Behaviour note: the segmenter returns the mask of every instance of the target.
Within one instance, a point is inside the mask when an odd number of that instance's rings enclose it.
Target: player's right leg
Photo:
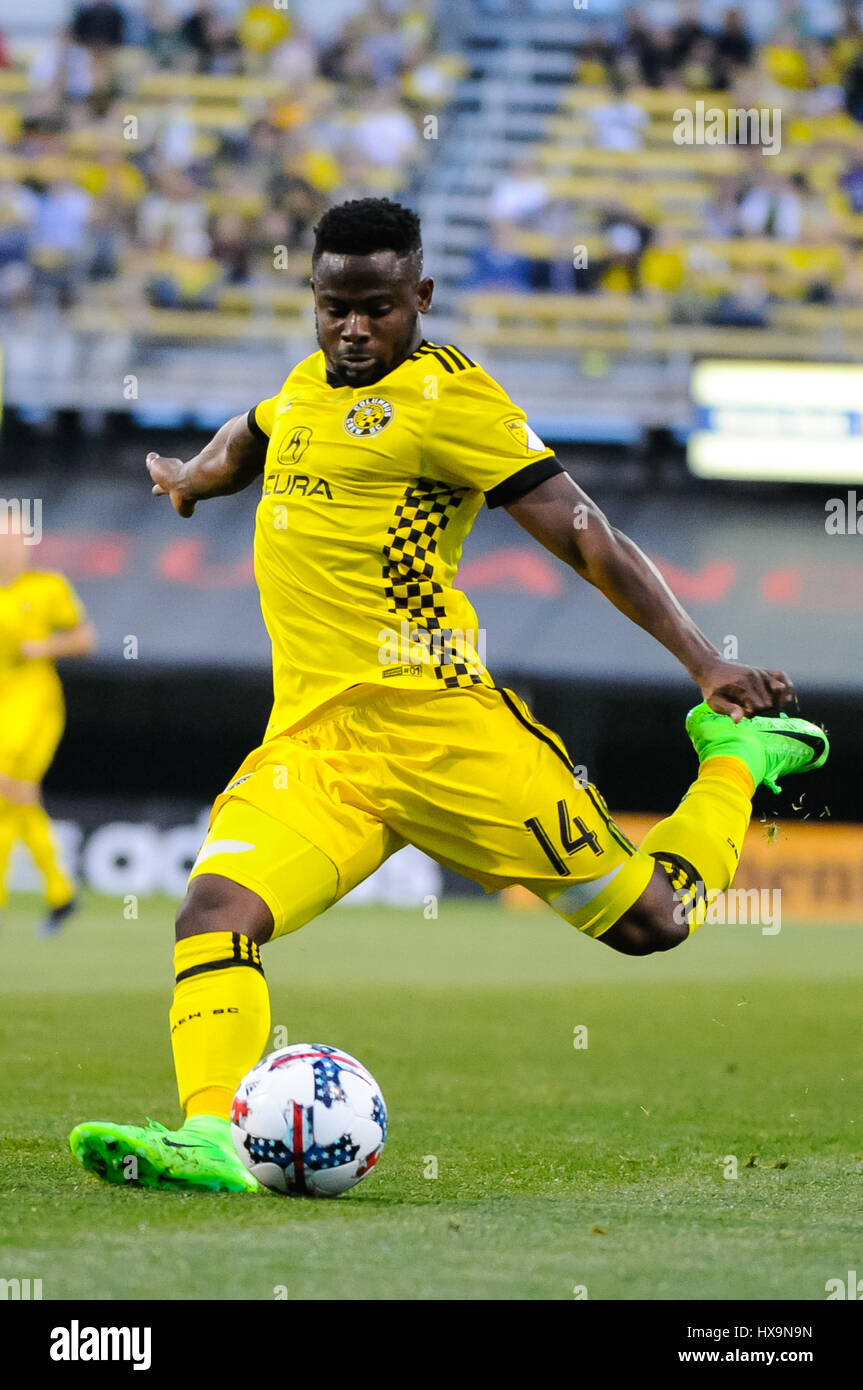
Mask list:
[[[825,763],[829,753],[828,737],[816,724],[786,715],[760,716],[737,723],[702,702],[687,715],[686,727],[700,760],[698,777],[688,790],[676,811],[651,828],[638,850],[656,859],[656,867],[646,888],[636,902],[602,935],[603,942],[626,954],[641,955],[669,949],[683,941],[704,922],[709,901],[715,894],[725,892],[733,881],[751,814],[751,797],[761,783],[779,792],[778,778],[817,769]]]

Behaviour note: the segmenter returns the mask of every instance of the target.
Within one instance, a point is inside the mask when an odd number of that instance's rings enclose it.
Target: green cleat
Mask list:
[[[824,765],[829,753],[829,742],[824,730],[811,722],[783,714],[753,717],[736,723],[727,715],[714,712],[706,702],[692,708],[686,718],[686,729],[701,763],[713,756],[734,756],[745,762],[753,777],[756,787],[763,783],[777,794],[781,791],[777,779],[781,776],[812,771]]]
[[[151,1121],[144,1127],[118,1125],[110,1122],[88,1122],[78,1125],[70,1134],[70,1150],[84,1168],[110,1183],[183,1191],[260,1192],[265,1191],[238,1157],[232,1139],[229,1121],[211,1116],[197,1116],[185,1123],[180,1130],[173,1131]]]

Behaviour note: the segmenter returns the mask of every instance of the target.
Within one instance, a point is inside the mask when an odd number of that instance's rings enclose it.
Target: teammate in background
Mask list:
[[[727,889],[735,872],[757,786],[823,765],[829,746],[820,727],[776,712],[793,697],[786,675],[725,660],[683,610],[653,565],[572,480],[499,385],[459,349],[425,341],[420,319],[431,307],[433,282],[423,275],[419,222],[414,212],[385,200],[362,200],[330,209],[317,229],[312,271],[319,350],[296,367],[277,394],[233,419],[189,462],[148,455],[154,490],[188,518],[199,501],[239,491],[264,475],[255,534],[255,570],[273,650],[274,705],[265,737],[218,799],[178,919],[171,1035],[184,1126],[177,1132],[97,1121],[76,1126],[70,1144],[81,1164],[110,1182],[126,1183],[133,1155],[138,1184],[241,1192],[258,1186],[233,1149],[229,1120],[235,1087],[268,1045],[271,1015],[259,947],[322,913],[408,841],[491,890],[522,883],[580,931],[623,953],[641,955],[678,946],[704,919],[705,895]],[[511,691],[498,688],[479,655],[477,615],[454,583],[463,542],[483,501],[506,509],[519,524],[677,657],[703,694],[685,724],[700,761],[699,774],[675,812],[653,827],[637,849],[616,826],[595,786],[581,784],[566,748]]]
[[[20,533],[0,534],[0,912],[8,901],[8,878],[11,850],[18,839],[24,842],[44,879],[48,912],[40,929],[43,936],[57,933],[75,906],[75,886],[65,867],[41,799],[41,783],[51,763],[65,727],[65,709],[62,688],[54,662],[59,658],[88,655],[94,648],[94,634],[78,596],[62,574],[28,568],[32,549]]]

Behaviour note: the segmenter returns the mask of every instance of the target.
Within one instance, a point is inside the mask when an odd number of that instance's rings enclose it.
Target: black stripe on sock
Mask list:
[[[175,978],[175,984],[178,984],[184,980],[203,973],[242,966],[254,969],[263,975],[264,971],[259,955],[257,959],[250,959],[230,958],[199,964],[180,972]]]
[[[692,905],[693,909],[702,902],[706,901],[706,888],[697,870],[688,860],[673,852],[656,850],[650,852],[666,873],[675,892],[684,891],[690,892],[693,896]],[[675,888],[674,881],[675,872],[683,877],[685,881],[681,888]]]

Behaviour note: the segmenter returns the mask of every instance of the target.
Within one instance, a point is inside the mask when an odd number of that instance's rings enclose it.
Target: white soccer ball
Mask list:
[[[380,1156],[387,1132],[387,1111],[380,1088],[370,1073],[353,1057],[332,1046],[298,1043],[270,1053],[248,1073],[239,1086],[232,1104],[232,1136],[239,1156],[260,1183],[282,1194],[313,1196],[336,1196],[355,1185],[371,1171]]]

